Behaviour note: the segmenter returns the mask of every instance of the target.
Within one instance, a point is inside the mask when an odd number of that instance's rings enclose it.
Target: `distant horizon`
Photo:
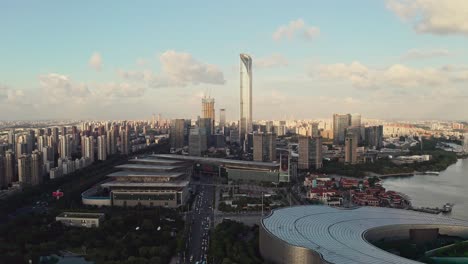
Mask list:
[[[239,54],[246,53],[253,58],[253,120],[305,119],[309,116],[327,116],[333,113],[356,112],[398,120],[467,120],[468,104],[468,27],[462,17],[468,17],[468,1],[398,0],[364,0],[357,3],[336,0],[315,2],[301,0],[295,3],[247,2],[223,3],[211,0],[184,4],[143,1],[138,3],[101,1],[69,3],[54,0],[43,2],[31,2],[27,7],[19,2],[5,2],[0,12],[4,22],[0,24],[3,40],[0,56],[0,120],[33,119],[133,119],[159,112],[168,117],[196,117],[201,111],[201,98],[209,93],[215,100],[215,109],[225,108],[227,120],[239,120]]]

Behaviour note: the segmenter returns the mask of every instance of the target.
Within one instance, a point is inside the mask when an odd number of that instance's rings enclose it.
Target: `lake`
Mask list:
[[[468,159],[459,159],[456,163],[450,166],[438,175],[417,175],[410,177],[388,178],[383,181],[383,185],[387,190],[391,190],[403,193],[410,197],[412,205],[416,207],[437,207],[441,208],[444,204],[449,203],[455,204],[453,208],[452,213],[448,215],[454,218],[468,220]]]

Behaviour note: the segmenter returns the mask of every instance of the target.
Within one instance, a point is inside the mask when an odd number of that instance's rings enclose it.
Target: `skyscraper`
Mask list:
[[[98,136],[97,140],[98,156],[98,160],[106,160],[107,158],[107,140],[105,135],[100,135],[102,136]]]
[[[219,123],[219,127],[222,129],[226,126],[226,110],[224,109],[220,109]]]
[[[249,55],[245,54],[240,54],[240,110],[239,129],[241,146],[243,146],[248,133],[250,133],[253,131],[252,122],[252,59]]]
[[[299,137],[298,144],[299,142],[298,151],[299,156],[298,159],[298,168],[307,170],[314,169],[318,169],[323,167],[322,159],[323,161],[322,154],[322,137],[314,137],[314,138],[307,136]]]
[[[173,119],[175,120],[171,120],[170,133],[170,138],[171,148],[177,149],[179,148],[183,148],[184,146],[184,134],[185,120],[183,119]]]
[[[254,161],[275,161],[276,159],[276,134],[272,133],[254,133],[253,136],[253,157]]]
[[[215,112],[214,105],[215,101],[214,98],[207,97],[203,97],[205,98],[202,98],[202,118],[210,118],[211,120],[211,130],[213,133],[214,129],[215,117]]]
[[[358,135],[357,135],[353,133],[350,133],[346,135],[345,140],[345,163],[350,164],[356,164],[357,162],[357,153],[358,139]]]
[[[333,117],[333,132],[334,144],[336,145],[340,145],[344,144],[346,132],[346,129],[351,126],[351,115],[349,114],[334,114]]]

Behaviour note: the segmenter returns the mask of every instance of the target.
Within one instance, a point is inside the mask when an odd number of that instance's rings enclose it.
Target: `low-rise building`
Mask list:
[[[56,217],[56,221],[61,222],[62,224],[67,226],[82,227],[90,228],[95,227],[99,227],[100,223],[104,220],[105,214],[101,213],[91,213],[71,212],[64,212],[62,213]]]

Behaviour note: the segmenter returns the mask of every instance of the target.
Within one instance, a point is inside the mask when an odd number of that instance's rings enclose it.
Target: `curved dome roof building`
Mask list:
[[[308,205],[277,209],[262,220],[260,231],[260,252],[265,260],[278,264],[319,264],[324,263],[347,264],[403,264],[420,263],[387,252],[374,246],[370,242],[385,239],[410,239],[410,234],[419,233],[418,237],[424,239],[435,233],[468,238],[468,221],[459,220],[437,215],[428,214],[406,210],[375,207],[362,207],[354,209],[341,209],[324,206]]]

